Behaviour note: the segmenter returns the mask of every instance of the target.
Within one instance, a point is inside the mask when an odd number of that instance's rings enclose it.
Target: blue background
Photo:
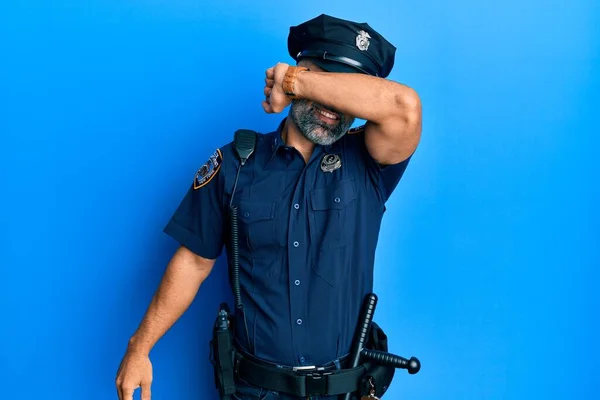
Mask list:
[[[1,268],[0,399],[117,399],[113,380],[128,339],[140,321],[176,244],[160,231],[183,196],[198,166],[239,127],[268,131],[275,127],[282,115],[266,115],[261,108],[264,70],[280,61],[290,62],[285,42],[289,26],[323,13],[370,23],[398,47],[396,68],[390,78],[413,86],[422,97],[424,113],[423,140],[402,182],[389,202],[377,255],[376,289],[380,299],[376,315],[390,335],[392,352],[421,358],[423,369],[413,377],[401,370],[386,397],[390,399],[599,399],[598,291],[600,258],[598,166],[600,83],[600,4],[595,0],[564,1],[546,0],[487,2],[469,0],[248,2],[242,1],[29,1],[0,4],[0,262]],[[208,357],[208,341],[217,306],[227,293],[225,265],[221,259],[188,311],[150,353],[154,368],[153,399],[216,399]]]

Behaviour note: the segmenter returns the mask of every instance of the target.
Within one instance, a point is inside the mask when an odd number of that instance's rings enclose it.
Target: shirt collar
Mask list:
[[[286,116],[280,123],[277,129],[269,134],[270,140],[270,144],[271,154],[268,161],[265,166],[266,169],[271,163],[276,155],[280,148],[287,146],[281,135],[284,126],[287,119]],[[335,153],[340,151],[340,139],[336,142],[331,145],[321,146],[317,145],[315,149],[315,154],[318,155],[324,153],[328,154]]]
[[[264,167],[266,169],[273,161],[278,151],[281,147],[286,146],[281,136],[281,133],[286,120],[285,117],[280,123],[278,127],[275,131],[271,132],[267,135],[269,142],[270,155]]]
[[[285,146],[285,144],[282,138],[281,133],[285,124],[287,118],[284,118],[280,123],[278,127],[275,131],[270,133],[271,139],[271,147],[272,157],[277,152],[280,147]]]

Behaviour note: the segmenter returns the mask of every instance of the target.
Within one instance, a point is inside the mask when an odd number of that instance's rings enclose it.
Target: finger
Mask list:
[[[266,77],[269,79],[274,79],[274,68],[272,67],[266,70]]]
[[[118,398],[119,400],[123,400],[123,397],[121,385],[121,379],[117,378],[116,381],[116,387]]]
[[[141,396],[142,400],[151,400],[151,384],[149,383],[144,383],[146,384],[142,384],[141,388],[142,392]]]
[[[268,102],[264,101],[262,102],[262,106],[265,112],[270,114],[271,113],[273,112],[272,109],[271,105]]]
[[[123,358],[120,363],[117,372],[115,381],[116,385],[117,392],[119,400],[123,400],[124,397],[123,392],[123,378],[122,371],[124,367],[125,358]]]
[[[273,89],[272,88],[267,86],[267,87],[264,88],[264,95],[268,97],[269,96],[271,95]]]
[[[123,395],[123,396],[122,400],[133,400],[133,398],[134,388],[128,387],[122,389]]]
[[[265,78],[265,84],[270,87],[273,87],[274,85],[274,79]]]

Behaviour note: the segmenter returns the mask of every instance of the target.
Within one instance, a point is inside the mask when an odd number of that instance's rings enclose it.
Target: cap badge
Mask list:
[[[365,51],[369,48],[370,43],[369,39],[372,37],[368,33],[363,30],[361,30],[356,37],[356,45],[360,51]]]
[[[332,172],[340,168],[342,164],[341,161],[340,156],[336,154],[326,154],[322,159],[321,164],[321,168],[323,172]]]

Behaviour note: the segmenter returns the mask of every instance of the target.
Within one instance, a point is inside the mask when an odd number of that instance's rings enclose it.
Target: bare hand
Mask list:
[[[151,394],[152,370],[152,365],[147,354],[143,353],[128,351],[123,358],[118,370],[116,380],[116,384],[119,400],[133,400],[133,394],[136,389],[141,387],[142,395],[142,400],[151,400]]]
[[[288,69],[289,65],[284,63],[279,63],[276,65],[266,70],[264,94],[266,98],[262,103],[263,109],[268,113],[278,113],[284,110],[291,102],[290,97],[285,94],[283,90],[283,79]]]

